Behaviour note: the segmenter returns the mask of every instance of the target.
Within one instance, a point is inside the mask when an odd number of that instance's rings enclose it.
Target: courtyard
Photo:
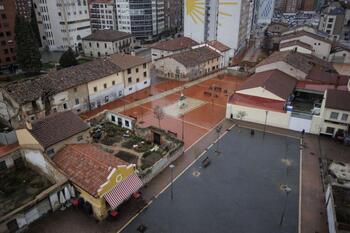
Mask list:
[[[257,233],[276,232],[293,233],[298,231],[299,175],[299,141],[288,137],[274,135],[256,131],[253,137],[248,129],[242,129],[235,127],[219,140],[219,155],[215,152],[217,145],[211,146],[208,151],[181,176],[173,182],[173,201],[171,197],[171,188],[169,187],[162,193],[121,232],[136,232],[140,225],[145,226],[147,232],[224,232]],[[203,159],[209,157],[210,163],[205,169],[203,165]]]

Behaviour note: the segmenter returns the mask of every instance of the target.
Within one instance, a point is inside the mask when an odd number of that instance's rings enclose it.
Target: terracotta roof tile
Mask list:
[[[64,112],[51,115],[41,120],[32,123],[32,129],[28,129],[30,132],[38,141],[45,149],[57,143],[75,135],[89,129],[89,125],[84,122],[79,116],[70,111],[66,111],[68,112]]]
[[[350,93],[349,91],[331,90],[327,90],[326,102],[325,107],[339,110],[350,111]]]
[[[312,45],[311,47],[309,44],[304,43],[299,40],[292,40],[294,41],[290,41],[282,43],[281,43],[279,47],[280,49],[283,48],[294,46],[297,46],[295,45],[302,47],[311,51],[313,51]]]
[[[300,30],[295,32],[286,34],[287,35],[282,36],[281,41],[286,40],[292,39],[294,38],[298,38],[302,36],[307,36],[317,40],[322,41],[331,44],[333,43],[326,38],[320,35],[316,34],[303,30]]]
[[[106,59],[97,59],[90,62],[56,71],[37,77],[9,83],[4,88],[6,91],[17,103],[22,104],[27,103],[48,95],[52,95],[76,86],[108,76],[121,71],[120,67]]]
[[[221,55],[213,50],[205,46],[197,48],[169,56],[185,66],[186,67],[192,67],[203,63],[213,59],[215,58],[219,58]]]
[[[74,144],[72,145],[68,145],[56,154],[53,158],[53,160],[57,165],[67,176],[71,181],[92,195],[97,197],[97,192],[101,185],[105,183],[109,174],[111,173],[112,169],[122,165],[130,165],[126,162],[109,153],[103,151],[95,145],[89,144]]]
[[[309,73],[314,65],[310,64],[309,65],[309,60],[302,54],[297,52],[291,51],[278,51],[280,52],[275,52],[271,55],[258,64],[257,67],[264,65],[266,65],[282,61],[304,72],[305,73]]]
[[[110,62],[116,65],[122,69],[123,70],[124,70],[137,66],[150,62],[150,60],[137,56],[130,55],[126,54],[114,54],[108,57],[108,58]]]
[[[10,153],[18,149],[19,149],[19,144],[17,143],[13,143],[15,144],[7,145],[1,145],[0,148],[0,158],[5,156]]]
[[[132,35],[129,33],[119,31],[115,30],[109,30],[105,29],[107,30],[96,30],[90,34],[90,35],[83,38],[83,40],[94,41],[107,41],[112,42],[128,38],[132,38]]]
[[[285,100],[288,98],[293,91],[297,83],[297,80],[290,76],[278,70],[272,70],[270,71],[256,73],[248,78],[239,88],[238,91],[252,88],[261,87],[267,90]]]
[[[158,42],[151,46],[151,48],[156,49],[168,51],[177,51],[186,49],[190,49],[193,46],[198,45],[198,43],[190,38],[186,37],[180,37],[178,38],[172,39],[165,41]]]
[[[216,40],[212,40],[214,41],[209,41],[208,44],[209,45],[218,50],[221,52],[224,52],[230,50],[230,47],[229,47],[222,43]]]

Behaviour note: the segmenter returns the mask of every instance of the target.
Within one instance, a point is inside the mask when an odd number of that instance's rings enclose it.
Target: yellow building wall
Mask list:
[[[18,141],[19,145],[24,148],[38,149],[43,151],[44,150],[42,146],[39,143],[31,134],[27,129],[18,129],[17,131],[16,129],[16,134]]]
[[[103,197],[96,198],[85,191],[78,186],[74,184],[73,184],[76,190],[78,190],[80,193],[80,197],[91,204],[93,209],[93,213],[96,218],[100,220],[103,220],[108,214],[108,210],[106,204],[106,202]]]
[[[145,63],[146,65],[146,67],[144,68],[142,63],[141,65],[130,68],[131,70],[131,75],[130,73],[129,75],[127,70],[122,71],[122,76],[123,74],[125,84],[125,88],[128,88],[126,87],[131,86],[137,84],[137,79],[139,79],[139,82],[143,82],[145,79],[149,79],[150,77],[150,63]],[[132,79],[131,83],[128,82],[128,78],[130,77]],[[144,72],[147,72],[146,77],[144,77]],[[138,72],[135,71],[138,69]]]
[[[107,182],[101,186],[99,190],[98,191],[98,195],[101,196],[108,192],[113,188],[119,183],[124,180],[130,175],[135,172],[135,165],[131,165],[127,166],[120,166],[112,171]]]
[[[93,93],[97,93],[106,89],[103,84],[107,84],[107,88],[109,88],[113,86],[112,82],[115,81],[115,85],[118,85],[123,84],[123,78],[120,72],[94,81],[88,83],[88,92],[92,94]],[[94,87],[97,87],[97,92],[94,91]]]

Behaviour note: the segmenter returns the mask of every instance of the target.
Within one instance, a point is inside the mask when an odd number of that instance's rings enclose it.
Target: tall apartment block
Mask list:
[[[89,7],[90,17],[91,27],[92,31],[102,29],[108,29],[117,30],[116,11],[116,5],[114,0],[90,0],[89,3]]]
[[[165,26],[165,30],[168,31],[180,31],[183,27],[183,0],[164,0],[164,10]]]
[[[92,33],[91,30],[88,5],[87,0],[34,0],[34,7],[38,24],[42,45],[52,51],[64,51],[71,47],[77,51],[82,49],[82,39]]]
[[[15,36],[14,29],[15,25],[16,7],[15,1],[11,0],[0,0],[0,69],[8,68],[8,67],[16,62],[15,43]]]
[[[231,48],[231,57],[246,45],[247,40],[250,36],[250,31],[252,22],[254,2],[247,0],[240,0],[236,1],[232,0],[225,1],[215,0],[185,0],[184,11],[184,35],[193,39],[199,43],[205,42],[213,40],[217,40],[225,44]]]
[[[269,24],[271,21],[273,17],[275,2],[275,0],[257,0],[256,5],[255,5],[257,9],[255,9],[257,13],[256,15],[257,21],[257,23],[262,24]]]
[[[32,4],[32,0],[15,0],[16,4],[16,10],[17,14],[21,15],[22,16],[27,19],[30,19],[31,17]]]
[[[319,30],[323,31],[327,33],[330,39],[334,40],[338,40],[340,37],[342,33],[344,27],[345,17],[345,10],[341,5],[339,2],[332,2],[329,6],[323,9],[321,13],[321,17],[319,25]]]
[[[160,34],[164,31],[165,27],[164,16],[164,0],[116,0],[117,18],[118,30],[121,31],[130,33],[138,39],[145,40],[152,40],[156,36]]]

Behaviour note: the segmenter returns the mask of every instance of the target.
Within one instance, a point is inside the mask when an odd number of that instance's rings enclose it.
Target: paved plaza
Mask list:
[[[169,233],[174,232],[178,233],[185,232],[201,233],[212,232],[268,233],[273,232],[294,233],[298,231],[299,169],[299,140],[286,137],[267,134],[263,137],[263,132],[256,132],[252,137],[249,130],[235,127],[224,136],[219,142],[220,156],[215,153],[216,145],[212,146],[199,160],[174,182],[174,197],[171,201],[171,191],[170,187],[155,199],[152,204],[127,226],[123,233],[130,232],[137,232],[137,228],[142,224],[148,228],[146,232]],[[211,164],[206,168],[202,168],[202,160],[207,157],[211,158]],[[288,186],[291,190],[288,196],[283,189],[284,185]]]

